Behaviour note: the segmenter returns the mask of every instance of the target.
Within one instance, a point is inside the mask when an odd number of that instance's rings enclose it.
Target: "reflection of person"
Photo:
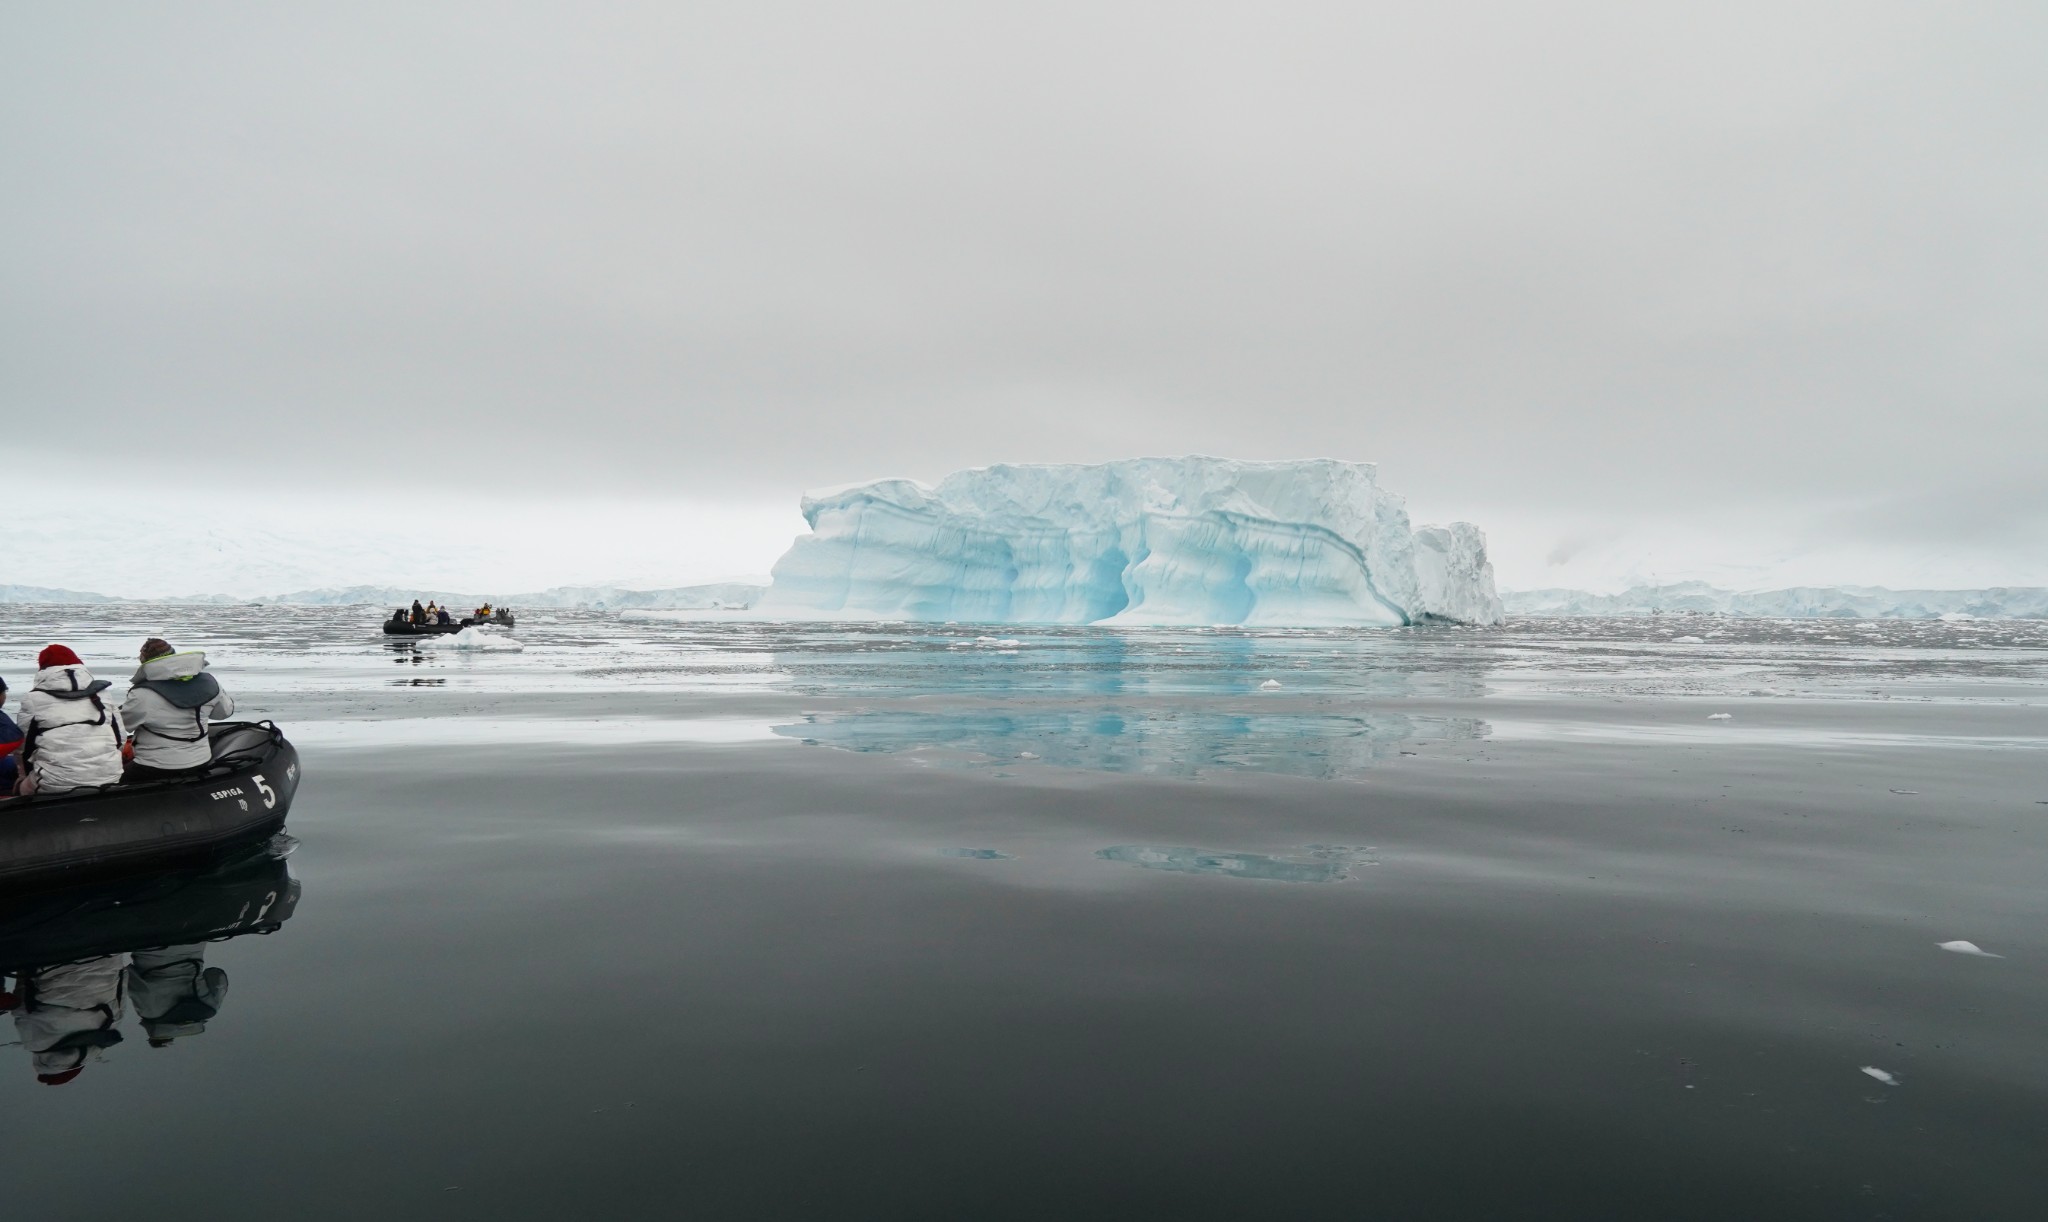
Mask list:
[[[208,721],[232,715],[236,704],[207,670],[203,651],[178,652],[161,638],[149,638],[140,649],[140,665],[120,713],[134,742],[133,758],[124,775],[130,782],[183,776],[207,767],[213,758],[208,732]]]
[[[219,1013],[229,984],[224,969],[204,965],[204,945],[195,943],[133,952],[126,977],[128,994],[152,1048],[166,1047],[176,1038],[203,1033],[206,1023]]]
[[[25,972],[12,1008],[14,1025],[24,1047],[30,1052],[38,1081],[48,1085],[64,1085],[78,1076],[88,1059],[123,1039],[116,1027],[123,1008],[123,955],[108,955],[75,963]]]

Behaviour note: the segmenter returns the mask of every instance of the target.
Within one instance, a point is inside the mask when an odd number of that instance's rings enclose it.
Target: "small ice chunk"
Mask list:
[[[1279,680],[1269,679],[1260,684],[1260,689],[1269,691],[1281,689],[1283,685]]]
[[[1679,644],[1695,644],[1704,643],[1703,637],[1689,634],[1673,637],[1670,643]]]
[[[1891,1073],[1883,1069],[1872,1066],[1862,1066],[1860,1072],[1888,1086],[1896,1086],[1900,1084],[1899,1080]]]
[[[1888,791],[1894,794],[1912,796],[1918,796],[1919,791],[1895,788],[1892,788]]]
[[[1994,958],[2001,958],[2005,956],[1985,951],[1974,943],[1967,940],[1953,940],[1937,944],[1938,948],[1947,951],[1960,954]]]
[[[1733,714],[1727,713],[1715,713],[1708,716],[1708,720],[1729,720],[1733,718]]]
[[[430,637],[418,643],[417,648],[431,650],[454,650],[466,652],[522,652],[525,646],[516,639],[484,626],[469,626],[454,634]]]

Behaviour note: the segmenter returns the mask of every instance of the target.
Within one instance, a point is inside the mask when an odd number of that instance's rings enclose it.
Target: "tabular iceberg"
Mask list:
[[[763,613],[794,617],[1017,623],[1103,623],[1143,625],[1398,626],[1434,618],[1486,625],[1502,615],[1481,531],[1466,523],[1412,530],[1402,499],[1379,488],[1374,465],[1330,460],[1247,462],[1193,457],[1126,460],[1094,465],[1000,465],[957,472],[933,487],[900,478],[810,493],[801,504],[812,533],[799,539],[774,567],[771,587],[756,605]]]

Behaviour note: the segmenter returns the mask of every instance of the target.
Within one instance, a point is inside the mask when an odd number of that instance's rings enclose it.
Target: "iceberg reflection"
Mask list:
[[[856,753],[943,749],[957,754],[951,761],[965,767],[1041,763],[1101,771],[1192,777],[1223,771],[1247,771],[1320,779],[1351,777],[1399,754],[1402,744],[1474,740],[1489,734],[1488,724],[1478,719],[1381,713],[1351,715],[1268,713],[1252,714],[1124,708],[1089,711],[976,709],[955,712],[880,710],[809,714],[800,722],[775,727],[775,734]]]
[[[1371,849],[1340,846],[1310,846],[1301,853],[1282,856],[1206,850],[1198,848],[1127,845],[1101,849],[1096,857],[1152,869],[1246,879],[1299,883],[1336,883],[1350,878],[1352,867],[1376,865]]]

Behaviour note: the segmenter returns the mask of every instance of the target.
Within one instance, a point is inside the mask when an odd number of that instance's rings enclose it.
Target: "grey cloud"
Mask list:
[[[1946,494],[2016,478],[2044,441],[2044,78],[2036,62],[2048,16],[2039,6],[1728,5],[1686,13],[1640,5],[749,4],[41,7],[11,20],[0,129],[0,369],[18,446],[52,450],[87,428],[137,445],[168,430],[207,437],[224,463],[349,488],[416,480],[754,494],[882,474],[930,475],[985,461],[1097,459],[1147,451],[1380,458],[1393,485],[1432,497],[1596,508],[1701,494],[1794,504],[1882,485]]]

